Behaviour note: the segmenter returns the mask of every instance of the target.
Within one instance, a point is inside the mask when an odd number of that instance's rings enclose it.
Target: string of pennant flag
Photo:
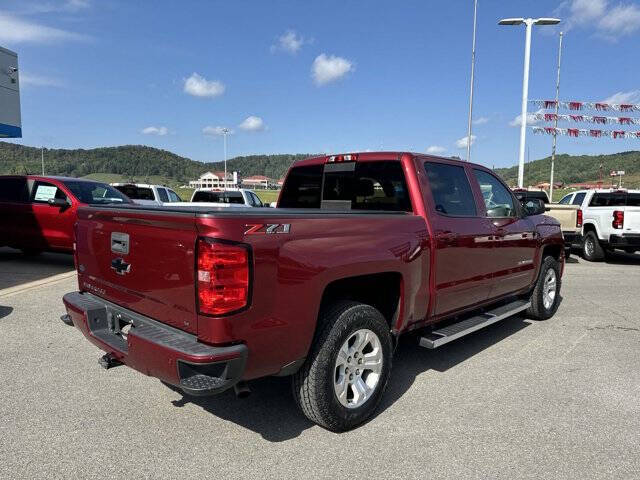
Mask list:
[[[636,139],[640,138],[640,131],[603,130],[597,129],[586,129],[568,128],[532,126],[534,135],[535,134],[560,135],[574,137],[584,136],[597,138],[606,137],[617,139],[625,139],[632,138]]]
[[[633,112],[634,111],[640,112],[640,104],[623,104],[599,102],[562,101],[548,100],[537,100],[530,100],[531,103],[542,109],[555,109],[557,104],[559,109],[578,111],[584,110],[611,111]]]
[[[640,118],[624,117],[595,116],[585,115],[569,115],[550,113],[537,113],[532,114],[533,118],[538,121],[552,122],[558,120],[558,121],[575,122],[582,122],[598,124],[640,125]]]

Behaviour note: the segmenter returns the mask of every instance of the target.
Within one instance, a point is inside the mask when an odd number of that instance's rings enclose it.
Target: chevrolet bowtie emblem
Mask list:
[[[116,273],[120,275],[124,275],[130,272],[131,268],[131,264],[130,264],[126,262],[121,258],[115,258],[117,259],[113,259],[111,263],[111,267]]]

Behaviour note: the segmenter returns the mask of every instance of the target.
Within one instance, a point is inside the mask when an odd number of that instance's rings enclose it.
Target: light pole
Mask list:
[[[45,175],[44,162],[44,148],[42,145],[41,150],[41,159],[42,173],[43,177]]]
[[[559,23],[561,19],[551,18],[540,18],[536,19],[528,18],[507,18],[499,21],[499,25],[518,25],[525,24],[526,28],[524,64],[521,117],[521,122],[519,154],[518,187],[523,189],[524,171],[524,160],[526,133],[527,107],[530,55],[531,35],[532,25],[554,25]]]
[[[555,106],[555,121],[554,126],[557,129],[558,121],[559,99],[560,77],[561,60],[562,48],[563,32],[560,32],[559,37],[559,44],[558,59],[557,74]],[[549,201],[553,204],[554,172],[554,167],[556,150],[557,136],[557,130],[555,130],[554,131],[552,146],[551,165],[550,179],[549,196]]]
[[[475,55],[476,33],[477,5],[477,0],[474,0],[474,11],[473,28],[472,51],[471,69],[470,86],[469,111],[468,120],[467,150],[467,155],[466,160],[470,161],[471,140],[472,122],[473,93],[474,85],[474,77]]]
[[[227,185],[227,136],[230,132],[231,131],[227,128],[225,126],[222,130],[223,137],[224,153],[224,187],[226,191]]]

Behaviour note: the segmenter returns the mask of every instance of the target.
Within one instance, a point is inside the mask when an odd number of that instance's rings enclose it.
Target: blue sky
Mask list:
[[[336,2],[260,1],[251,2],[70,0],[0,0],[0,45],[18,52],[20,65],[23,136],[19,143],[57,148],[85,148],[126,144],[147,144],[203,161],[221,160],[223,152],[218,126],[234,130],[229,139],[229,156],[263,153],[331,152],[367,150],[430,150],[464,157],[467,118],[473,1]],[[640,66],[637,49],[640,32],[640,3],[627,0],[499,1],[479,0],[476,75],[472,160],[490,166],[508,166],[517,163],[518,128],[510,125],[520,110],[524,27],[499,27],[499,18],[556,15],[563,19],[564,41],[561,99],[595,101],[611,98],[640,103]],[[534,27],[529,98],[550,98],[554,96],[558,33],[556,27]],[[559,137],[559,152],[589,154],[640,149],[639,140],[588,139]],[[551,137],[529,134],[528,141],[531,160],[550,154]]]

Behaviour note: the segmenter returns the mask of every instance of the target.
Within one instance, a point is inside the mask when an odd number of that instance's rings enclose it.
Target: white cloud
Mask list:
[[[25,43],[49,43],[65,41],[72,41],[87,40],[87,36],[22,20],[12,16],[0,14],[0,43],[12,44]]]
[[[575,27],[580,27],[594,31],[603,38],[614,41],[620,36],[629,35],[640,29],[640,6],[634,3],[620,2],[613,3],[608,0],[566,0],[554,11],[554,15],[567,19],[564,23],[563,30],[568,31]]]
[[[352,62],[344,58],[332,55],[328,56],[323,53],[315,58],[312,67],[312,78],[317,86],[322,86],[334,81],[338,80],[343,77],[348,73],[353,71],[354,67]]]
[[[455,142],[456,147],[460,149],[462,149],[467,148],[468,140],[469,136],[466,136],[459,139]],[[471,144],[472,146],[475,142],[477,137],[475,135],[471,135]]]
[[[446,147],[435,145],[431,145],[433,146],[429,146],[426,150],[426,153],[431,154],[440,154],[446,151]]]
[[[610,96],[602,101],[604,103],[627,104],[631,104],[640,103],[640,90],[633,90],[626,92],[618,92]]]
[[[539,120],[535,118],[535,114],[545,113],[543,109],[541,109],[533,113],[527,113],[527,120],[526,124],[529,125],[534,125],[540,122],[539,121]],[[509,125],[513,127],[520,126],[521,126],[521,121],[522,115],[517,115],[513,120],[509,122]]]
[[[220,136],[224,135],[224,131],[226,127],[220,126],[206,126],[202,129],[202,133],[205,135],[212,136]],[[229,129],[227,129],[228,131],[227,135],[228,134],[234,134],[233,130]]]
[[[63,83],[59,80],[54,78],[36,75],[31,74],[26,72],[19,72],[19,78],[20,86],[22,87],[26,86],[43,87],[62,87]]]
[[[165,136],[169,133],[168,128],[164,126],[149,126],[140,131],[142,132],[140,133],[147,135]]]
[[[197,73],[194,72],[190,77],[184,80],[184,92],[197,97],[206,97],[213,98],[223,94],[225,90],[225,85],[218,81],[208,80]]]
[[[487,117],[479,117],[471,122],[475,125],[482,125],[488,123],[490,119]]]
[[[294,30],[289,30],[278,38],[277,44],[271,46],[271,52],[273,53],[279,50],[284,51],[291,54],[296,54],[302,47],[305,43],[309,43],[304,39],[304,37],[298,34]]]
[[[621,4],[611,9],[600,21],[598,25],[601,30],[605,31],[608,35],[615,36],[629,35],[640,28],[640,7],[634,4],[623,5]]]
[[[238,126],[241,130],[248,131],[261,131],[266,128],[262,118],[255,116],[249,116]]]

